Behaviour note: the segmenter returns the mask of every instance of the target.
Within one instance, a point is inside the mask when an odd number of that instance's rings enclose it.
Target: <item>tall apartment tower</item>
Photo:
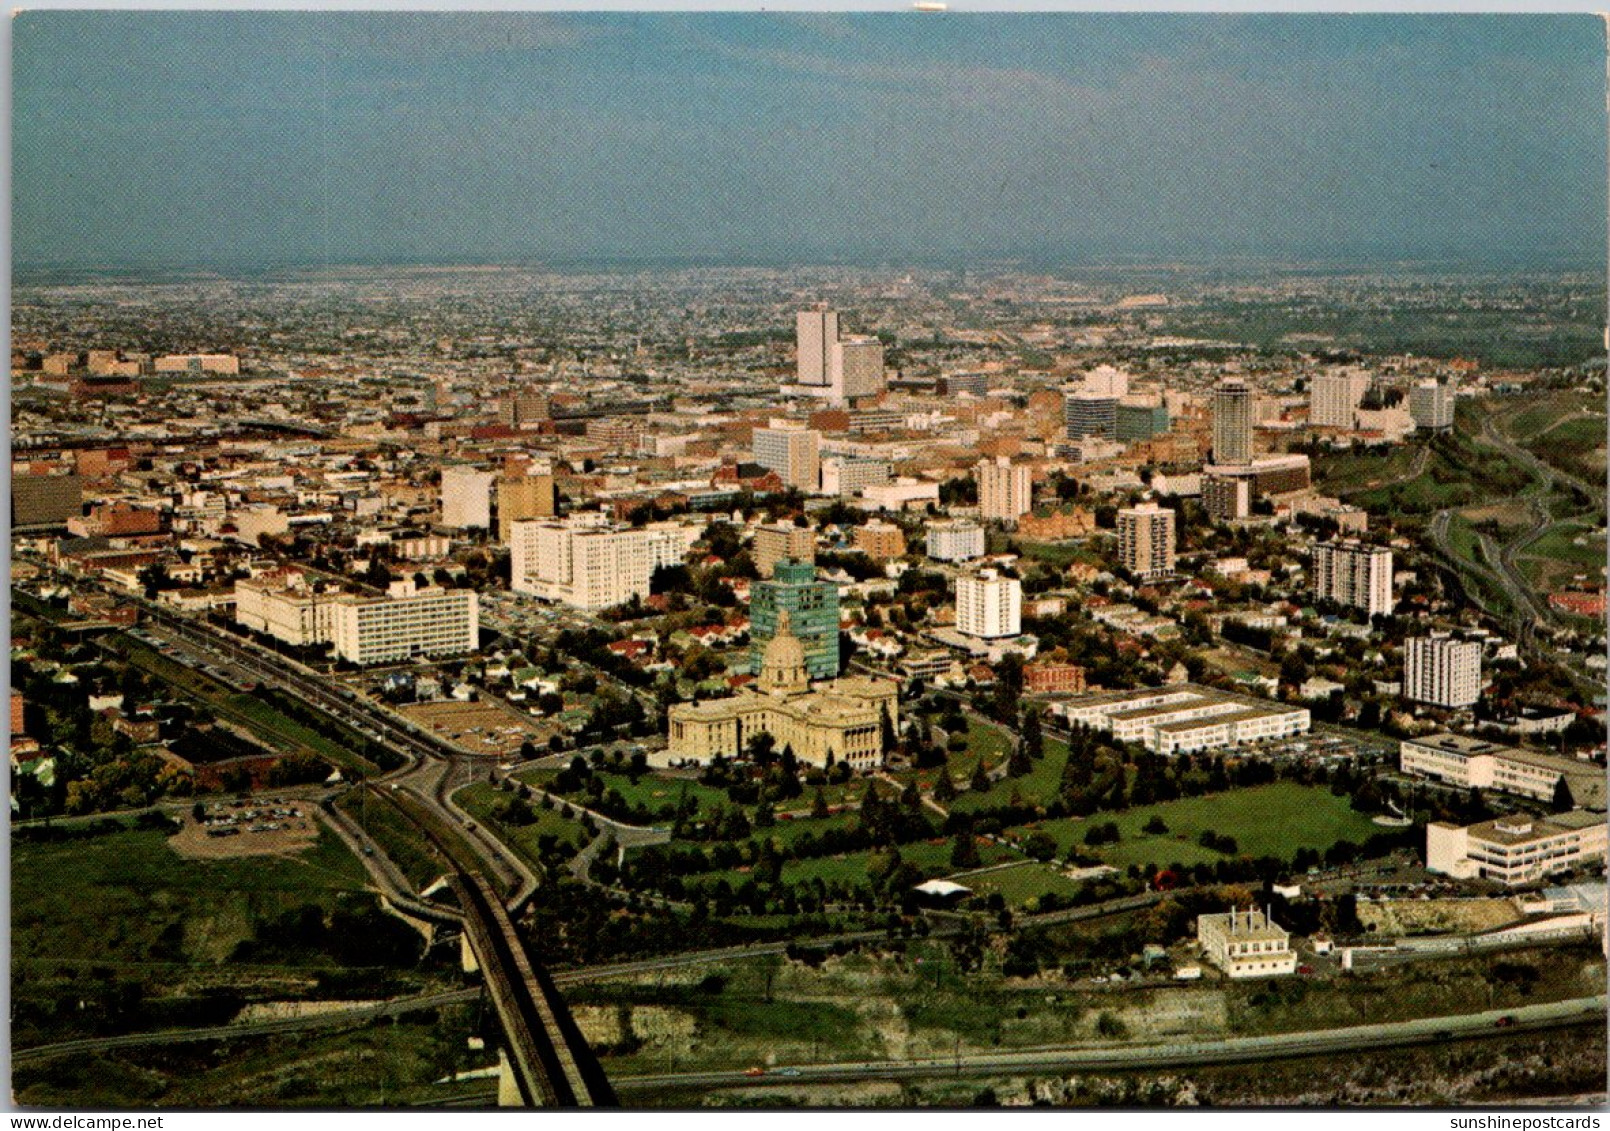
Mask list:
[[[1432,379],[1417,383],[1411,388],[1409,402],[1411,420],[1417,429],[1436,432],[1446,431],[1454,427],[1455,393],[1453,386],[1441,384]]]
[[[1363,544],[1353,540],[1315,544],[1311,584],[1316,596],[1364,611],[1368,616],[1389,615],[1393,608],[1392,588],[1393,558],[1391,549]]]
[[[987,639],[1018,636],[1021,631],[1022,588],[1019,579],[1000,576],[994,569],[958,577],[956,593],[956,625],[959,632],[968,636]]]
[[[779,610],[788,610],[791,633],[799,639],[804,649],[806,670],[812,680],[835,679],[840,672],[838,588],[834,583],[816,580],[814,564],[783,560],[776,565],[772,579],[756,582],[751,588],[751,655],[753,671],[759,673],[767,645],[778,632]]]
[[[880,395],[886,387],[884,371],[884,352],[881,340],[874,336],[858,335],[838,339],[828,344],[827,382],[834,400],[843,401]]]
[[[1212,420],[1214,462],[1223,465],[1247,465],[1253,461],[1253,397],[1251,389],[1243,382],[1231,380],[1222,383],[1215,389]]]
[[[980,514],[983,519],[1012,523],[1032,509],[1032,471],[1027,465],[1014,466],[1008,457],[1001,456],[993,459],[982,460],[975,466],[975,477],[978,487]]]
[[[1427,637],[1406,639],[1404,654],[1403,697],[1409,700],[1450,708],[1468,707],[1477,702],[1481,692],[1481,646],[1478,642],[1457,640],[1445,633],[1435,633]]]
[[[1146,580],[1173,574],[1176,562],[1176,513],[1173,509],[1161,507],[1154,502],[1145,502],[1134,507],[1121,509],[1117,515],[1120,563],[1136,577]]]
[[[790,523],[765,524],[756,529],[752,550],[752,561],[760,578],[772,578],[777,563],[787,560],[814,564],[816,540],[815,531],[807,527],[797,527]]]
[[[752,441],[752,454],[755,462],[776,472],[787,485],[808,493],[814,493],[820,490],[820,434],[796,425],[780,426],[774,423],[771,427],[754,429]]]
[[[442,469],[440,490],[441,522],[446,527],[461,529],[476,527],[489,529],[491,525],[491,496],[495,473],[466,466],[450,466]]]
[[[801,385],[820,387],[830,385],[830,352],[839,335],[838,315],[822,304],[810,310],[797,312],[796,322],[797,354],[797,382]]]
[[[1312,426],[1351,429],[1355,426],[1355,415],[1370,387],[1371,379],[1369,374],[1357,369],[1333,369],[1316,374],[1311,382],[1309,422]]]
[[[508,545],[512,532],[512,523],[521,520],[552,517],[557,514],[557,493],[554,477],[550,474],[499,478],[497,483],[498,537],[500,542]]]

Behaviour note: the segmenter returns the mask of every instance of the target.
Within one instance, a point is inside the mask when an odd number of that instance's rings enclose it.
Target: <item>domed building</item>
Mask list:
[[[898,729],[898,687],[894,681],[855,677],[810,683],[804,645],[793,632],[789,610],[779,609],[776,633],[765,646],[756,683],[730,698],[670,707],[668,755],[673,760],[708,762],[719,756],[737,758],[755,734],[770,733],[778,750],[790,747],[799,763],[826,768],[842,760],[858,771],[878,768],[883,762],[882,736],[884,716]]]

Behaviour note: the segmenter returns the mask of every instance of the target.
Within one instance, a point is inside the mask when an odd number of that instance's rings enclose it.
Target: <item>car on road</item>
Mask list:
[[[1513,1027],[1516,1023],[1516,1019],[1511,1015],[1506,1015],[1499,1018],[1495,1023],[1495,1027],[1500,1028]]]
[[[798,1068],[786,1067],[777,1070],[775,1074],[784,1077],[796,1077],[800,1074]]]
[[[744,1075],[748,1077],[758,1077],[766,1075],[767,1071],[766,1068],[759,1066],[753,1066],[745,1070]]]

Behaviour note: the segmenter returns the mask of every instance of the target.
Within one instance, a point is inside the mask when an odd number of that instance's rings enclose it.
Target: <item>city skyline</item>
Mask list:
[[[54,12],[24,14],[15,24],[14,253],[19,269],[138,269],[460,261],[969,262],[1001,258],[1046,263],[1252,259],[1479,264],[1597,262],[1605,242],[1604,30],[1595,17],[1008,15],[387,15]]]

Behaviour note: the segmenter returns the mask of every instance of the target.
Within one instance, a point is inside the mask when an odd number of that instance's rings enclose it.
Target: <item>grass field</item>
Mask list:
[[[1334,796],[1326,788],[1279,783],[1134,808],[1119,814],[1099,814],[1087,821],[1063,820],[1040,822],[1036,827],[1054,837],[1063,856],[1075,844],[1114,866],[1192,864],[1221,860],[1224,855],[1196,843],[1204,830],[1236,838],[1239,855],[1288,857],[1300,847],[1323,849],[1344,838],[1358,844],[1380,830],[1367,817],[1352,810],[1347,799]],[[1084,849],[1083,838],[1090,825],[1110,822],[1117,823],[1122,838],[1118,843]],[[1141,831],[1154,815],[1162,818],[1170,831],[1150,835]]]
[[[532,812],[536,819],[532,824],[520,826],[506,823],[495,818],[492,813],[506,804],[512,795],[483,782],[470,785],[458,790],[452,798],[455,802],[485,827],[492,830],[521,857],[532,864],[541,858],[536,844],[542,835],[554,835],[573,852],[578,851],[589,838],[578,822],[561,817],[556,810],[545,810],[536,802],[531,803]]]
[[[868,882],[868,868],[876,852],[869,850],[784,862],[781,874],[783,883],[796,884],[819,879],[828,884],[843,884],[854,887]],[[937,838],[933,841],[902,845],[898,849],[902,859],[919,870],[925,878],[947,875],[956,870],[950,865],[951,843],[950,838]],[[728,870],[687,877],[689,883],[712,883],[724,880],[735,889],[750,879],[747,872]],[[1013,849],[981,842],[978,847],[982,865],[1010,862],[1021,858]]]
[[[1068,753],[1066,744],[1059,739],[1048,737],[1044,740],[1044,756],[1033,763],[1031,773],[1015,778],[1008,777],[994,783],[986,793],[975,793],[969,790],[957,797],[950,807],[956,811],[969,812],[979,808],[1006,805],[1015,798],[1023,802],[1045,804],[1052,800],[1059,791]]]
[[[347,792],[336,803],[354,819],[386,856],[395,864],[418,892],[446,871],[446,865],[438,859],[418,830],[390,805],[372,800],[365,806],[361,792]]]
[[[1606,549],[1605,533],[1585,523],[1565,522],[1551,527],[1516,560],[1531,581],[1540,589],[1547,590],[1563,586],[1579,574],[1585,574],[1590,581],[1602,581]]]
[[[48,963],[69,960],[141,964],[149,961],[161,935],[175,924],[182,931],[185,960],[206,963],[222,962],[237,943],[250,935],[252,922],[308,901],[332,906],[342,893],[363,891],[367,877],[360,863],[330,831],[321,828],[313,847],[297,856],[220,860],[186,860],[173,853],[160,830],[134,830],[47,844],[13,839],[11,865],[12,947],[14,963]]]
[[[1601,410],[1597,415],[1565,419],[1545,430],[1525,445],[1540,458],[1567,472],[1588,478],[1590,482],[1602,482],[1605,474],[1604,453],[1606,441],[1606,420]]]
[[[1036,861],[1027,861],[1014,866],[980,874],[955,876],[955,881],[971,889],[980,897],[999,893],[1009,907],[1019,907],[1044,894],[1071,896],[1079,890],[1082,884],[1065,876],[1057,866]]]

